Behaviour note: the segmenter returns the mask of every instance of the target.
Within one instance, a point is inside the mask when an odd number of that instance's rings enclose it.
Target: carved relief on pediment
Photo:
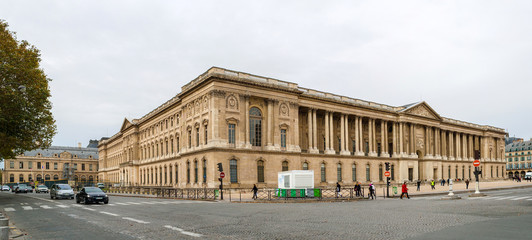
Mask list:
[[[232,94],[228,96],[226,100],[226,108],[229,109],[234,110],[238,110],[239,105],[237,97],[233,94]]]
[[[289,108],[287,104],[283,102],[283,103],[280,104],[279,109],[279,115],[283,117],[289,117]]]
[[[427,107],[423,105],[419,105],[407,111],[407,113],[414,115],[416,115],[430,118],[434,119],[438,119],[438,117],[431,112]]]

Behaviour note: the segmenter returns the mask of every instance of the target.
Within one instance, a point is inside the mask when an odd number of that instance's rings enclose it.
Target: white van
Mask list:
[[[525,175],[524,180],[527,180],[532,179],[532,172],[527,172]]]

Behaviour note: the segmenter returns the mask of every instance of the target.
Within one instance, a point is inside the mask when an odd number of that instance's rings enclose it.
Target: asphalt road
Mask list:
[[[29,239],[243,239],[429,239],[529,239],[532,234],[532,188],[527,189],[515,189],[486,192],[489,196],[482,198],[468,198],[465,194],[461,200],[440,200],[441,196],[413,197],[409,200],[389,199],[367,200],[352,202],[276,203],[243,203],[209,202],[142,198],[134,197],[111,197],[108,205],[98,204],[86,205],[76,204],[74,200],[51,200],[48,194],[16,194],[4,192],[0,193],[0,210],[10,217],[20,230],[27,233]]]

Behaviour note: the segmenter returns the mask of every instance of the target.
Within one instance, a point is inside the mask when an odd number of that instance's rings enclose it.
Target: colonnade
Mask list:
[[[325,110],[323,115],[324,131],[324,154],[337,154],[333,144],[336,130],[340,129],[339,138],[339,154],[344,155],[368,156],[414,158],[466,161],[474,160],[474,150],[480,150],[482,161],[501,161],[504,153],[499,150],[503,143],[500,139],[494,139],[494,147],[488,144],[489,137],[461,132],[451,129],[444,129],[437,126],[432,126],[409,122],[393,121],[362,116],[355,116],[343,113],[337,113]],[[318,132],[317,109],[309,108],[307,113],[308,131],[308,153],[319,153],[318,140]],[[339,117],[339,126],[335,126],[334,117]],[[353,148],[349,149],[348,140],[354,141]],[[378,124],[380,125],[380,131],[376,131]],[[354,130],[354,136],[349,132]]]

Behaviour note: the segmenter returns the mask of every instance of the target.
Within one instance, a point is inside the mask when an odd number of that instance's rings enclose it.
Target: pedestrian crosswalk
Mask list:
[[[60,204],[48,203],[20,203],[20,205],[15,205],[3,208],[4,212],[25,211],[41,210],[58,209],[65,209],[74,208],[87,210],[91,211],[95,211],[94,207],[95,208],[104,208],[116,206],[131,206],[152,205],[160,204],[163,205],[173,205],[191,203],[207,203],[209,202],[195,201],[190,201],[183,200],[179,201],[159,201],[127,202],[116,202],[108,204],[98,204],[84,205],[73,203],[64,203]]]

